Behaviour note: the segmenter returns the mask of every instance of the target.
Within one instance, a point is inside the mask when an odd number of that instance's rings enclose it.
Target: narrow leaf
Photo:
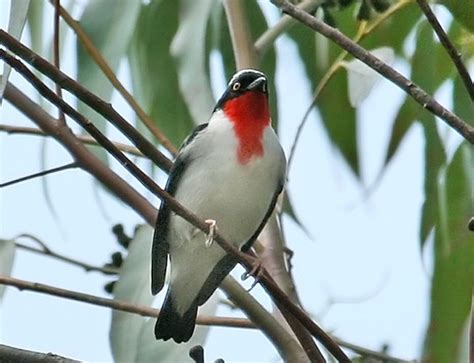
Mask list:
[[[27,19],[29,4],[30,6],[30,0],[12,0],[10,3],[10,8],[9,21],[7,31],[10,35],[16,39],[20,39],[23,29]],[[3,96],[8,80],[12,68],[4,63],[2,78],[0,84],[0,105],[2,101]]]
[[[425,347],[426,361],[435,362],[460,362],[463,333],[470,318],[472,295],[474,284],[474,235],[467,227],[467,223],[474,213],[474,148],[465,142],[457,150],[450,165],[440,179],[438,186],[438,211],[435,230],[435,264],[431,296],[432,302],[431,306],[430,321]]]
[[[120,272],[120,277],[114,287],[114,298],[118,300],[123,300],[138,304],[150,306],[153,300],[150,288],[151,284],[150,279],[150,273],[151,269],[150,264],[151,258],[150,254],[153,229],[147,225],[139,226],[128,248],[128,255],[122,265]],[[110,340],[113,358],[117,362],[132,362],[136,360],[139,344],[139,339],[140,333],[146,321],[144,317],[114,310],[112,313],[112,319],[110,331]]]
[[[216,0],[206,0],[204,1],[181,1],[181,12],[179,22],[179,27],[171,45],[171,53],[175,57],[178,64],[177,70],[180,89],[196,124],[207,122],[215,103],[212,94],[208,72],[206,68],[206,31],[212,8],[216,6]]]
[[[368,96],[375,85],[382,77],[382,76],[364,63],[357,59],[351,61],[344,64],[347,70],[348,80],[348,91],[350,104],[354,107],[358,107]],[[394,59],[394,52],[392,48],[388,47],[382,47],[370,51],[370,53],[389,65],[393,63]]]
[[[106,1],[90,1],[83,13],[80,20],[80,24],[91,40],[94,45],[105,59],[112,70],[116,71],[127,50],[134,31],[141,4],[139,1],[117,0],[112,2]],[[92,58],[77,40],[77,81],[105,100],[109,102],[114,88]],[[79,101],[78,111],[93,122],[102,131],[106,131],[106,122],[104,118],[93,111],[83,103]],[[105,151],[96,147],[90,147],[103,161],[108,160]]]
[[[178,28],[179,20],[179,1],[164,1],[154,0],[142,7],[129,52],[129,59],[133,84],[134,94],[147,112],[166,136],[176,145],[180,144],[194,126],[188,107],[181,92],[178,79],[177,63],[170,53],[170,46]]]
[[[15,245],[13,240],[0,239],[0,275],[9,276],[11,273],[13,265],[15,254]],[[1,301],[5,292],[5,285],[0,285],[0,301]]]

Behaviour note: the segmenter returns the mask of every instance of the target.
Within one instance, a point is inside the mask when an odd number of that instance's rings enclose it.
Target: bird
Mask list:
[[[244,252],[248,250],[261,232],[274,209],[279,195],[283,189],[286,173],[286,161],[285,154],[271,123],[267,77],[262,72],[252,69],[243,69],[234,74],[216,105],[208,122],[197,126],[181,145],[164,189],[186,208],[210,225],[210,231],[207,235],[173,212],[166,203],[161,203],[154,232],[151,255],[151,289],[154,296],[163,289],[169,257],[170,273],[168,289],[155,326],[155,338],[165,340],[173,339],[177,343],[187,342],[194,332],[198,307],[206,302],[237,263],[236,259],[224,251],[217,243],[213,243],[213,233],[216,229],[230,243]]]

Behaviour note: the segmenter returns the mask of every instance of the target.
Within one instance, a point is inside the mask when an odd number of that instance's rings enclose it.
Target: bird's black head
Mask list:
[[[214,111],[218,109],[222,109],[224,105],[227,101],[231,99],[236,98],[250,91],[254,91],[262,93],[266,95],[268,94],[267,83],[267,79],[264,73],[256,70],[250,69],[244,69],[234,74],[234,75],[229,82],[227,88],[217,103]]]

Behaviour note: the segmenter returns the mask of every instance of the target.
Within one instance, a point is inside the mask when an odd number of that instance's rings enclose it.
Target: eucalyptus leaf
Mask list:
[[[12,0],[10,3],[10,7],[9,20],[7,30],[10,36],[14,37],[16,39],[20,39],[23,29],[27,19],[29,4],[30,6],[30,0]],[[2,101],[3,96],[8,80],[11,71],[11,67],[4,63],[3,67],[3,71],[2,78],[0,84],[0,105]]]
[[[460,357],[464,330],[470,316],[474,278],[474,234],[467,228],[467,223],[474,213],[474,148],[465,141],[457,150],[449,166],[439,179],[438,188],[438,210],[435,231],[435,265],[432,285],[430,322],[425,347],[425,360],[432,362],[461,362]]]
[[[192,119],[190,112],[181,92],[178,79],[178,67],[170,52],[171,43],[177,31],[179,22],[179,1],[165,1],[153,0],[142,7],[129,52],[129,60],[133,85],[134,95],[140,102],[145,110],[151,117],[159,128],[173,144],[180,145],[184,139],[195,125]]]
[[[10,275],[12,270],[15,254],[15,244],[13,240],[0,239],[0,275],[6,276]],[[0,301],[1,301],[5,292],[6,286],[4,285],[0,285]]]
[[[428,23],[424,20],[420,25],[417,31],[416,38],[416,48],[411,61],[412,68],[411,80],[427,91],[428,93],[433,94],[449,77],[453,75],[453,67],[443,47],[434,39],[432,29]],[[424,122],[434,122],[430,112],[424,109],[410,97],[406,95],[405,99],[396,116],[393,124],[389,143],[386,154],[384,167],[391,161],[408,131],[416,120]]]
[[[212,10],[217,4],[217,0],[191,1],[180,1],[181,7],[179,26],[171,45],[171,53],[176,59],[178,65],[177,70],[180,88],[186,102],[196,124],[207,122],[215,103],[212,94],[210,82],[206,65],[206,60],[209,56],[206,52],[206,31],[208,23]]]
[[[347,69],[348,81],[348,87],[349,101],[353,107],[358,107],[367,97],[375,86],[376,82],[383,78],[382,76],[364,63],[357,59],[345,63],[345,68]],[[394,52],[392,48],[388,47],[380,47],[369,52],[371,53],[385,63],[391,65],[394,60]]]
[[[107,62],[112,71],[116,71],[129,46],[136,24],[141,4],[141,1],[116,0],[114,1],[90,1],[81,16],[80,24],[91,40],[94,45]],[[92,57],[77,39],[77,79],[80,84],[106,101],[110,101],[113,91],[113,86],[102,72]],[[106,129],[106,120],[83,103],[79,101],[78,111],[93,122],[103,133]],[[92,147],[90,149],[106,163],[107,159],[106,152],[100,148]]]
[[[138,227],[128,249],[128,254],[122,265],[120,272],[120,276],[114,287],[114,299],[128,301],[136,304],[140,304],[150,306],[153,300],[150,287],[151,283],[150,276],[151,246],[153,229],[147,225],[143,225]],[[140,342],[139,338],[146,319],[138,315],[113,310],[110,332],[110,340],[113,358],[117,362],[129,362],[136,361]]]

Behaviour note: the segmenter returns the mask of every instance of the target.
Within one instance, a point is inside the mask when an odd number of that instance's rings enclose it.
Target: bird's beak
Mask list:
[[[266,78],[264,77],[259,77],[250,84],[247,86],[247,90],[250,91],[259,91],[265,93],[267,93],[267,85]]]

